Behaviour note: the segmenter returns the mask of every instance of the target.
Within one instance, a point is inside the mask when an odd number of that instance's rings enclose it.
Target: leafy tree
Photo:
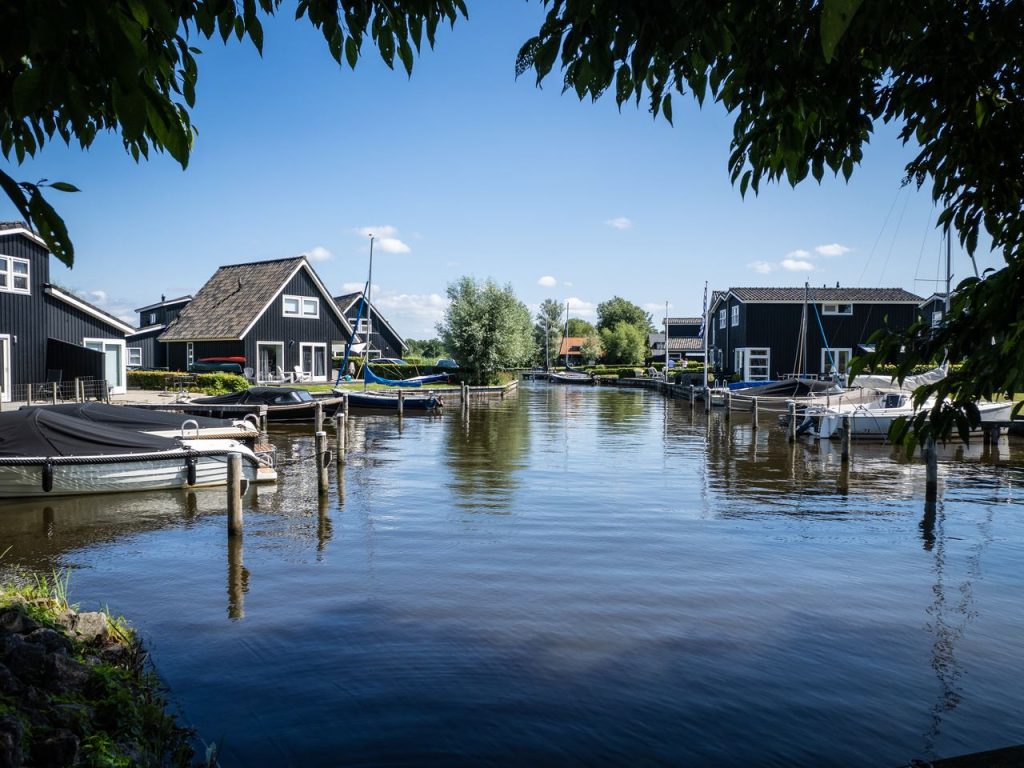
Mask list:
[[[922,325],[879,340],[876,354],[860,359],[868,366],[897,358],[901,378],[914,364],[945,355],[961,366],[940,382],[916,391],[919,402],[931,394],[940,396],[930,426],[919,420],[920,434],[948,435],[953,426],[977,419],[967,403],[1000,392],[1024,391],[1024,300],[1024,127],[1023,4],[1017,0],[922,0],[910,4],[872,0],[820,0],[816,2],[728,2],[623,3],[618,0],[542,0],[549,10],[540,31],[521,48],[516,67],[517,75],[533,69],[539,85],[559,61],[565,89],[594,100],[610,92],[618,104],[645,99],[651,112],[672,122],[672,95],[691,93],[700,104],[709,96],[734,116],[729,171],[741,192],[758,191],[760,182],[786,179],[792,186],[811,176],[820,182],[827,170],[850,179],[878,120],[896,125],[904,143],[916,143],[919,151],[906,166],[906,183],[931,184],[932,196],[942,209],[936,225],[955,230],[968,253],[975,252],[982,227],[1008,265],[982,279],[961,282],[947,322],[934,335]],[[956,408],[941,407],[947,395]]]
[[[568,327],[568,335],[575,337],[586,337],[597,334],[597,330],[593,324],[580,318],[569,318],[567,323]]]
[[[611,299],[600,303],[597,308],[597,314],[598,318],[597,329],[601,331],[614,329],[621,322],[625,322],[642,329],[642,333],[646,334],[654,329],[651,315],[637,305],[619,296],[615,296]]]
[[[592,330],[585,334],[585,340],[580,348],[580,355],[585,365],[592,365],[604,354],[599,335],[596,330]]]
[[[467,276],[447,286],[447,294],[450,301],[443,320],[437,327],[447,349],[457,361],[472,383],[481,384],[490,383],[495,380],[495,375],[500,369],[528,365],[534,356],[533,331],[529,309],[515,296],[510,284],[502,288],[490,280],[481,284]]]
[[[610,363],[628,365],[639,365],[643,363],[645,355],[647,342],[646,333],[634,324],[624,321],[620,321],[612,328],[602,328],[600,332],[601,344],[604,350],[604,360]]]
[[[557,357],[562,338],[562,329],[565,307],[561,302],[551,299],[546,299],[541,303],[537,316],[537,321],[534,327],[534,334],[539,358],[547,369],[551,360]]]
[[[408,355],[412,357],[429,358],[439,358],[443,356],[445,352],[443,342],[439,339],[436,338],[427,340],[406,339],[406,343],[408,348]]]
[[[259,16],[276,12],[282,0],[149,0],[118,2],[39,2],[11,0],[0,5],[0,152],[9,163],[34,155],[55,138],[87,149],[101,131],[119,132],[126,149],[137,161],[155,151],[169,153],[183,168],[187,166],[194,136],[190,113],[195,104],[198,75],[196,40],[218,36],[226,43],[230,38],[247,39],[262,52],[263,31]],[[333,59],[354,68],[368,36],[389,68],[397,58],[408,74],[424,38],[433,46],[438,25],[468,14],[463,0],[298,0],[294,13],[320,30]],[[62,182],[19,182],[0,170],[0,187],[45,241],[53,254],[70,267],[75,253],[63,220],[43,197],[42,187],[75,192],[75,186]]]

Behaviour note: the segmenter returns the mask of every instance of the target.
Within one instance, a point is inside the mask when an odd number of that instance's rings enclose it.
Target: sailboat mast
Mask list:
[[[665,323],[664,327],[665,339],[665,359],[664,374],[667,382],[668,380],[669,358],[669,337],[668,314],[669,301],[666,301],[665,306]]]
[[[373,251],[374,235],[370,233],[370,244],[369,267],[368,279],[364,301],[367,310],[366,319],[366,340],[364,350],[364,392],[367,388],[367,384],[366,367],[369,362],[369,352],[371,344],[372,334],[372,312],[370,311],[372,298],[372,271]]]
[[[802,338],[801,367],[798,371],[798,378],[808,370],[809,366],[807,345],[808,339],[808,312],[809,290],[809,281],[805,281],[805,299],[803,307],[801,330]]]
[[[951,264],[951,237],[949,229],[947,227],[946,236],[946,276],[945,295],[944,318],[949,314],[951,303],[951,283],[952,279]]]
[[[566,311],[565,328],[564,339],[568,340],[569,322],[569,302],[567,299],[566,304]],[[567,369],[569,368],[569,363],[568,359],[569,355],[569,345],[568,341],[565,341],[566,352],[564,362]]]
[[[703,307],[703,321],[702,325],[703,347],[703,388],[705,392],[705,397],[707,397],[708,377],[708,339],[710,328],[710,322],[708,314],[709,310],[707,298],[708,286],[707,280],[705,283]]]

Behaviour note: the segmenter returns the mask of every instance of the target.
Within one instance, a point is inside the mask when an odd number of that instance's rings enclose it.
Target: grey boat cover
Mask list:
[[[217,396],[198,398],[191,401],[196,404],[207,404],[284,405],[316,402],[308,390],[283,387],[253,387],[246,390]]]
[[[85,420],[97,424],[102,424],[137,431],[151,431],[180,429],[185,421],[196,422],[199,428],[228,428],[233,425],[230,420],[191,416],[186,414],[165,412],[94,402],[79,404],[75,403],[44,406],[27,406],[22,409],[43,410]]]
[[[149,453],[172,450],[181,447],[177,439],[154,436],[131,430],[100,424],[88,423],[78,418],[40,408],[32,408],[0,414],[0,459],[9,458],[73,456],[93,456]]]

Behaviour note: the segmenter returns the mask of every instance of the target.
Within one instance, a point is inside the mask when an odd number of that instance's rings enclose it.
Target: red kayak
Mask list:
[[[213,357],[209,357],[199,358],[199,362],[210,363],[232,363],[244,366],[246,362],[245,356],[215,356]]]

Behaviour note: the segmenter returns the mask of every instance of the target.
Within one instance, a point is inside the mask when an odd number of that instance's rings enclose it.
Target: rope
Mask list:
[[[163,461],[173,459],[183,459],[209,457],[225,457],[232,453],[237,452],[226,449],[191,451],[165,453],[129,454],[117,456],[100,455],[91,457],[85,456],[23,457],[10,457],[0,458],[0,466],[43,466],[48,464],[57,465],[112,464],[134,461]],[[260,466],[260,461],[243,453],[241,458],[254,466]]]

